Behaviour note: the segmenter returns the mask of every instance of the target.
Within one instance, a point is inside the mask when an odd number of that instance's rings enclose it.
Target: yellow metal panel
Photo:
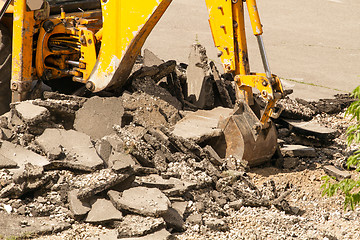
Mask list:
[[[172,0],[149,0],[145,1],[141,0],[132,1],[126,0],[110,0],[101,2],[103,14],[103,19],[102,40],[100,53],[94,69],[90,77],[88,87],[94,91],[100,91],[108,86],[124,84],[140,51],[142,46],[150,32],[168,7]]]
[[[206,4],[208,9],[209,15],[209,21],[215,45],[219,51],[219,55],[223,64],[225,71],[230,72],[235,70],[235,57],[234,40],[234,36],[232,8],[232,2],[225,0],[206,0]]]
[[[249,64],[247,44],[245,31],[244,10],[244,5],[242,1],[238,1],[235,3],[233,3],[233,14],[234,22],[236,22],[236,27],[234,27],[234,38],[235,46],[237,46],[236,63],[236,65],[235,74],[248,75],[250,74],[250,68]],[[252,96],[252,92],[248,92],[250,93],[248,94]]]
[[[81,51],[82,53],[82,58],[79,59],[80,63],[84,63],[85,69],[82,71],[83,73],[82,79],[88,79],[90,76],[91,71],[94,67],[96,63],[96,55],[95,42],[96,44],[95,36],[92,31],[85,29],[87,28],[81,29],[80,27],[81,32],[80,35],[82,35],[85,39],[84,43],[82,43]]]
[[[246,0],[248,10],[249,14],[250,20],[252,27],[254,35],[261,35],[263,32],[261,23],[260,19],[256,2],[256,0]]]
[[[260,92],[262,97],[267,101],[267,105],[263,112],[262,117],[261,115],[260,121],[263,126],[267,126],[266,125],[271,116],[274,111],[275,104],[278,99],[282,97],[283,93],[283,89],[280,80],[276,75],[272,75],[273,80],[272,84],[267,78],[265,73],[253,73],[250,75],[238,75],[234,78],[240,90],[245,90],[249,88],[257,88]]]
[[[32,66],[33,36],[35,21],[33,16],[33,12],[28,12],[27,10],[26,1],[22,0],[14,0],[14,10],[13,33],[13,41],[12,64],[12,75],[11,88],[13,91],[13,101],[18,101],[25,100],[27,91],[30,89],[30,85],[32,80]]]
[[[241,88],[246,87],[257,88],[260,92],[263,98],[267,100],[269,99],[273,99],[273,89],[271,85],[264,74],[260,73],[257,73],[253,75],[237,75],[235,78],[239,87]]]

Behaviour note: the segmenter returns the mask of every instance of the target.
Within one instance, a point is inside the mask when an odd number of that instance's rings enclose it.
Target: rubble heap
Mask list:
[[[14,236],[27,237],[58,232],[73,228],[65,237],[71,239],[84,239],[98,235],[107,236],[111,239],[121,238],[154,239],[175,239],[182,232],[204,231],[229,232],[231,228],[228,218],[235,211],[249,207],[273,209],[292,215],[301,215],[304,211],[287,200],[294,186],[269,180],[260,184],[255,184],[245,165],[237,164],[230,159],[221,159],[210,145],[204,145],[204,139],[197,141],[175,135],[172,130],[175,124],[187,114],[186,110],[211,109],[219,106],[232,108],[234,101],[234,93],[230,82],[224,80],[217,71],[213,63],[208,63],[202,46],[195,45],[191,57],[191,66],[177,65],[175,61],[161,62],[147,59],[137,65],[123,93],[114,93],[107,97],[95,96],[88,98],[45,92],[43,98],[12,104],[10,112],[0,116],[0,198],[1,214],[0,234],[5,237]],[[285,119],[277,123],[282,146],[274,160],[281,168],[296,169],[302,159],[318,156],[315,147],[294,147],[295,139],[304,136],[304,127]],[[284,116],[294,116],[294,105],[309,109],[298,111],[297,118],[305,119],[316,118],[320,104],[293,102],[288,99],[282,103],[285,107]],[[200,78],[206,93],[188,89],[189,77]],[[86,235],[86,231],[76,230],[79,226],[105,228],[91,235]],[[331,140],[338,136],[333,131],[311,135],[315,138],[321,135],[324,139]],[[160,65],[151,65],[155,61]]]

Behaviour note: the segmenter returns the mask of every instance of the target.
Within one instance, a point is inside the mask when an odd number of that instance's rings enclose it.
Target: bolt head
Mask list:
[[[89,91],[94,91],[95,90],[95,86],[93,82],[89,81],[88,81],[85,86]]]

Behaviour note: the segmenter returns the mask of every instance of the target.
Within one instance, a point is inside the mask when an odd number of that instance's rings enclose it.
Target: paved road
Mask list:
[[[264,27],[264,39],[272,72],[285,79],[291,79],[291,81],[285,81],[285,85],[293,86],[295,92],[292,97],[301,97],[307,99],[313,99],[330,97],[334,94],[353,90],[360,82],[360,0],[308,0],[304,1],[292,0],[258,0],[258,5]],[[209,58],[220,63],[217,57],[207,20],[207,11],[204,0],[173,0],[172,4],[152,33],[145,45],[149,49],[165,60],[172,59],[182,62],[187,62],[190,46],[197,40],[207,48]],[[247,26],[250,63],[252,71],[263,71],[262,66],[255,39],[251,34],[250,26]]]

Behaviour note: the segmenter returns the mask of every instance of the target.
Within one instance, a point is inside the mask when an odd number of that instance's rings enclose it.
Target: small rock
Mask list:
[[[299,159],[294,157],[287,157],[283,158],[283,166],[285,169],[289,169],[293,168],[297,166],[299,162]]]
[[[229,226],[228,225],[224,220],[220,219],[208,219],[210,220],[205,220],[205,225],[211,229],[217,231],[227,231],[229,230]]]
[[[204,212],[205,210],[205,206],[204,202],[197,202],[196,201],[195,206],[198,212]]]
[[[173,208],[170,207],[167,212],[163,215],[163,218],[167,224],[168,229],[169,228],[173,228],[176,231],[183,231],[185,228],[185,223],[183,219],[183,216],[179,214],[179,212]]]
[[[184,217],[184,215],[187,209],[188,203],[187,201],[174,201],[176,202],[172,202],[172,208],[176,210],[182,217],[183,219]]]
[[[3,209],[4,207],[4,209],[9,215],[11,213],[13,209],[12,209],[11,205],[4,204]]]
[[[188,223],[201,225],[203,221],[202,216],[201,214],[192,214],[194,215],[190,215],[186,220]]]
[[[244,207],[244,203],[242,199],[240,199],[229,203],[229,207],[235,209],[235,210],[239,210],[243,205]]]

